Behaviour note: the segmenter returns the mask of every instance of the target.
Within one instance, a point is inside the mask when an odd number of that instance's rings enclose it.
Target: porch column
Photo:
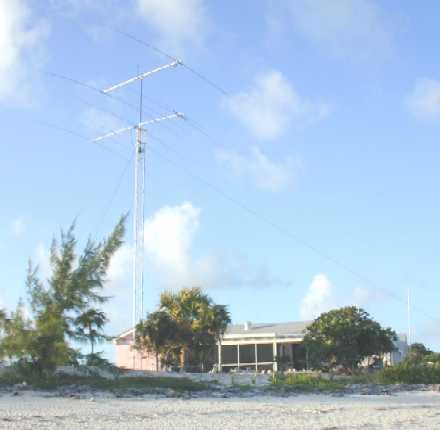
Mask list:
[[[258,351],[257,344],[255,344],[255,370],[257,373],[258,369]]]
[[[275,342],[273,342],[273,371],[276,372],[277,372],[278,368],[277,363],[277,343]]]
[[[218,344],[218,371],[221,372],[222,372],[222,347],[220,341]]]
[[[239,371],[240,369],[240,346],[238,343],[237,348],[237,367]]]

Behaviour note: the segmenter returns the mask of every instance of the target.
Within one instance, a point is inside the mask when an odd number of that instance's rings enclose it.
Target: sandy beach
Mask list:
[[[55,398],[39,393],[26,392],[16,396],[4,393],[0,398],[0,429],[120,429],[220,429],[224,430],[233,429],[306,429],[310,430],[363,429],[440,429],[440,394],[433,392],[405,392],[390,396],[352,396],[336,397],[325,395],[300,395],[282,398],[278,397],[182,399],[145,397],[123,399],[100,397],[85,399]]]

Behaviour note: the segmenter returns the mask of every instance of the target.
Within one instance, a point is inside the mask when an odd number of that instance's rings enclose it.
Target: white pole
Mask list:
[[[411,317],[410,308],[411,304],[410,301],[410,290],[408,287],[407,292],[407,320],[408,328],[407,326],[408,332],[407,336],[408,338],[407,340],[408,346],[410,346],[412,341],[411,336]]]
[[[137,323],[137,232],[138,222],[137,218],[138,210],[138,171],[139,143],[140,139],[139,135],[140,133],[139,129],[136,129],[135,149],[134,164],[135,162],[134,171],[134,193],[133,228],[133,241],[134,245],[133,256],[133,287],[133,306],[132,325],[134,330]],[[133,330],[133,337],[135,334]]]
[[[145,169],[145,157],[144,144],[142,141],[142,128],[138,126],[136,135],[135,156],[134,211],[133,217],[134,231],[134,239],[133,274],[133,327],[135,327],[143,317],[143,270],[144,242],[144,191]]]

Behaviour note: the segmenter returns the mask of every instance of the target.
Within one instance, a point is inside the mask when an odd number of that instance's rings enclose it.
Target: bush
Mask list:
[[[310,374],[299,373],[295,374],[274,374],[272,380],[272,388],[280,388],[285,390],[312,391],[331,391],[343,389],[346,384],[341,381],[335,381],[322,378],[322,377]]]
[[[373,376],[376,382],[384,384],[395,384],[399,383],[406,384],[440,384],[440,366],[431,366],[403,363],[394,366],[381,369]]]
[[[17,384],[21,384],[25,382],[28,389],[52,390],[67,387],[82,387],[87,389],[107,391],[122,394],[129,393],[131,389],[144,394],[154,393],[158,390],[170,389],[176,392],[194,392],[206,390],[212,387],[207,383],[199,382],[186,378],[164,377],[122,377],[115,379],[111,379],[96,375],[98,374],[85,376],[71,375],[61,373],[57,374],[50,373],[42,374],[29,373],[24,375],[14,367],[0,375],[0,387],[10,388]]]

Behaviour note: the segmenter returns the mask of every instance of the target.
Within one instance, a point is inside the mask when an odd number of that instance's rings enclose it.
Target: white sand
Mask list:
[[[125,399],[98,398],[94,400],[86,400],[44,397],[40,394],[24,393],[14,397],[9,394],[0,395],[0,428],[9,430],[32,429],[115,429],[119,430],[130,429],[218,429],[222,430],[235,429],[290,429],[325,430],[348,429],[440,429],[440,394],[432,392],[412,392],[389,396],[348,396],[340,398],[321,395],[304,395],[286,398],[266,397],[259,397],[248,399],[155,399],[151,398]]]

